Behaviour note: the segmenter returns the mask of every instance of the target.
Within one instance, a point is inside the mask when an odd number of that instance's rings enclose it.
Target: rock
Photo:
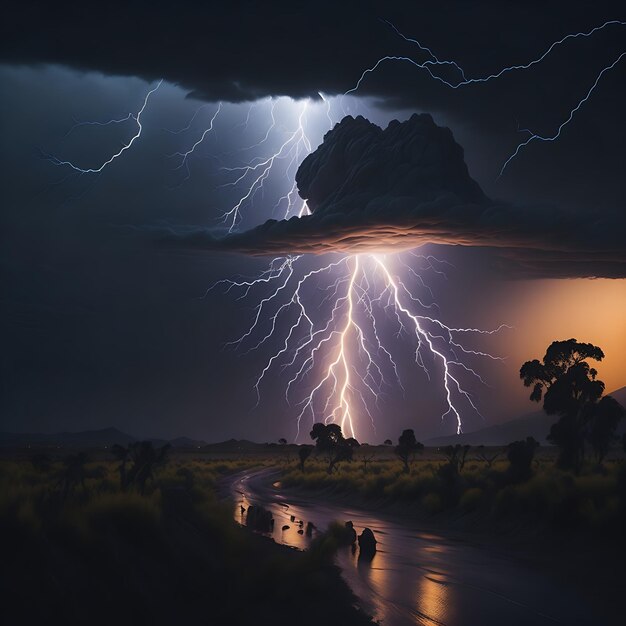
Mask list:
[[[248,509],[246,519],[246,525],[253,530],[260,532],[267,533],[271,532],[274,521],[270,511],[260,506],[251,505]]]
[[[360,557],[367,558],[371,559],[376,552],[377,548],[377,541],[372,530],[368,528],[364,528],[363,532],[359,535],[358,540],[360,551]]]
[[[282,528],[283,531],[287,530],[291,527],[288,525],[283,525]]]
[[[301,535],[305,532],[301,529],[300,528],[297,532],[297,533]]]
[[[346,543],[353,544],[357,541],[357,534],[354,528],[353,522],[348,520],[345,524],[345,539]]]
[[[306,535],[307,537],[311,537],[314,529],[315,529],[315,525],[311,522],[308,522],[306,528]]]
[[[294,522],[295,521],[295,517],[296,516],[292,515],[290,517],[291,522]]]

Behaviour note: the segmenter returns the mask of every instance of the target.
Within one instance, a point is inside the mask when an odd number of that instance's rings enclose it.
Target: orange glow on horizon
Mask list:
[[[604,351],[605,357],[596,367],[599,378],[605,382],[607,394],[626,385],[626,279],[571,279],[567,280],[542,280],[528,281],[524,289],[511,290],[511,299],[506,306],[507,311],[512,311],[511,320],[518,332],[512,334],[510,352],[521,363],[526,360],[543,357],[547,347],[552,341],[572,338],[597,345]]]

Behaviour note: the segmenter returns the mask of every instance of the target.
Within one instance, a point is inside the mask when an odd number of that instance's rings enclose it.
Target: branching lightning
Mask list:
[[[363,254],[347,256],[316,269],[306,271],[303,257],[289,257],[273,260],[268,268],[255,279],[219,281],[228,290],[238,290],[241,298],[253,295],[252,290],[260,287],[268,293],[259,300],[250,328],[231,344],[250,351],[257,349],[272,337],[277,347],[258,376],[255,386],[259,398],[267,375],[271,372],[285,376],[286,401],[297,408],[297,432],[303,419],[308,416],[313,421],[337,422],[349,436],[357,437],[359,430],[359,415],[366,415],[375,429],[374,409],[395,384],[403,390],[397,360],[393,354],[406,339],[412,339],[415,363],[432,383],[438,382],[445,401],[441,418],[453,417],[456,431],[460,433],[463,427],[462,414],[468,410],[479,413],[475,400],[462,383],[461,376],[469,376],[486,385],[479,373],[460,359],[468,356],[500,360],[498,356],[464,347],[459,339],[462,334],[494,334],[509,326],[503,325],[493,330],[450,327],[426,312],[432,307],[409,289],[395,267],[413,269],[401,254],[389,259],[380,255]],[[389,342],[388,333],[391,324],[396,326],[396,341]],[[426,294],[430,293],[422,278],[420,284]],[[303,397],[299,397],[301,387],[308,388]],[[320,300],[320,291],[329,296]]]
[[[390,395],[409,389],[407,382],[417,375],[425,379],[441,405],[440,419],[453,425],[457,433],[462,432],[467,414],[480,414],[475,385],[488,385],[477,364],[504,358],[473,346],[469,337],[481,339],[510,328],[504,324],[492,330],[444,324],[428,278],[446,279],[450,263],[419,250],[392,255],[364,253],[336,257],[320,266],[309,256],[277,256],[256,277],[221,280],[206,291],[221,289],[241,300],[255,302],[249,326],[226,345],[244,354],[268,349],[269,353],[253,382],[258,405],[270,384],[283,383],[285,401],[292,411],[298,436],[305,421],[340,424],[346,436],[356,437],[375,429]],[[274,98],[250,104],[237,127],[248,133],[253,126],[258,133],[259,118],[267,116],[265,127],[238,151],[240,161],[220,167],[226,181],[220,187],[234,190],[234,199],[219,217],[229,234],[236,231],[258,195],[275,216],[286,218],[310,213],[305,200],[300,198],[295,181],[296,170],[315,145],[310,129],[333,127],[333,106],[343,110],[343,99],[358,90],[367,76],[388,61],[408,62],[450,89],[494,81],[508,73],[526,71],[544,61],[555,49],[572,40],[589,37],[609,27],[625,26],[626,22],[612,20],[585,32],[571,33],[552,43],[542,54],[522,64],[508,66],[486,76],[470,77],[458,62],[438,57],[432,50],[389,24],[400,37],[416,46],[425,61],[403,56],[385,56],[361,74],[355,86],[338,98],[320,93],[320,102]],[[591,96],[603,77],[622,61],[626,51],[600,70],[589,88],[552,135],[541,135],[526,129],[527,135],[503,164],[499,175],[530,143],[556,141]],[[134,121],[138,129],[122,148],[97,167],[85,168],[50,156],[51,162],[84,173],[99,173],[132,146],[142,134],[142,115],[160,82],[147,93],[138,112],[104,122],[77,122],[70,131],[87,124],[106,126]],[[190,158],[215,128],[224,105],[218,102],[203,131],[186,147],[169,155],[179,159],[175,169],[184,169],[188,179]],[[198,108],[187,125],[169,134],[178,137],[191,130],[204,107]]]
[[[205,139],[207,135],[213,131],[214,124],[222,108],[222,103],[219,101],[216,111],[210,119],[209,125],[202,133],[199,139],[193,143],[189,149],[183,152],[179,151],[168,156],[173,157],[179,157],[180,161],[178,165],[175,169],[178,170],[185,168],[186,175],[183,181],[188,179],[190,175],[188,160],[190,156]],[[187,126],[182,131],[187,130],[197,115],[197,114],[200,109],[198,109]]]
[[[311,270],[309,257],[291,256],[274,258],[257,277],[219,281],[208,290],[220,288],[237,295],[238,300],[249,298],[256,303],[249,328],[227,344],[245,354],[269,345],[274,348],[254,382],[258,405],[268,378],[281,377],[284,382],[285,400],[294,410],[297,435],[303,419],[339,423],[346,435],[355,437],[364,430],[361,419],[365,416],[375,431],[375,413],[383,409],[381,403],[395,386],[404,393],[397,351],[408,340],[413,341],[413,361],[433,383],[439,384],[443,400],[442,419],[453,418],[456,432],[462,432],[462,415],[468,411],[478,413],[476,401],[461,380],[468,377],[486,385],[479,373],[462,359],[501,359],[486,352],[466,348],[458,338],[465,334],[493,334],[508,327],[504,325],[494,330],[449,327],[432,315],[437,306],[424,274],[429,272],[446,277],[443,267],[450,264],[446,261],[414,251],[389,258],[373,254],[348,255]],[[313,109],[309,101],[291,103],[297,112],[296,124],[279,140],[277,147],[241,166],[225,167],[221,170],[235,177],[224,185],[242,189],[237,201],[221,217],[231,233],[241,221],[243,208],[248,206],[272,173],[283,180],[287,190],[274,204],[274,211],[283,205],[283,218],[309,213],[305,202],[299,197],[294,179],[295,171],[312,146],[307,130]],[[277,100],[271,100],[269,125],[259,141],[243,150],[265,147],[277,128]],[[320,93],[324,107],[315,107],[315,114],[326,117],[329,126],[333,127],[332,99]],[[416,283],[418,291],[408,288],[408,282]],[[396,326],[393,335],[389,336],[390,326]]]
[[[609,20],[589,30],[568,34],[551,44],[542,54],[526,63],[503,67],[498,71],[484,76],[468,78],[462,67],[455,60],[443,60],[437,57],[431,49],[425,46],[416,39],[405,35],[389,21],[382,20],[389,26],[405,41],[415,45],[420,51],[429,55],[426,60],[418,61],[410,57],[401,55],[386,55],[377,60],[375,64],[363,71],[355,85],[345,92],[344,96],[356,92],[361,86],[366,77],[377,70],[382,65],[388,62],[400,62],[407,63],[418,69],[427,71],[431,78],[452,89],[457,89],[474,84],[485,83],[499,78],[511,72],[527,70],[545,60],[554,50],[568,41],[580,38],[588,38],[600,31],[612,26],[626,26],[626,21],[616,20]],[[533,141],[550,142],[556,141],[560,136],[562,131],[572,120],[575,114],[590,97],[597,86],[602,76],[614,68],[626,54],[624,51],[613,61],[601,69],[597,75],[591,87],[572,109],[553,135],[544,137],[529,130],[530,136],[524,141],[519,143],[501,167],[498,177],[501,177],[510,162],[517,157],[522,149]],[[456,80],[449,79],[436,72],[434,68],[456,70],[457,74]]]
[[[441,419],[452,418],[456,432],[461,432],[464,412],[478,412],[476,401],[461,379],[485,382],[467,360],[501,358],[465,347],[460,339],[464,334],[495,333],[504,327],[491,331],[447,326],[433,315],[438,308],[425,276],[429,273],[445,278],[446,261],[416,251],[388,257],[370,254],[344,256],[315,268],[309,256],[276,257],[256,277],[221,280],[207,290],[220,289],[256,303],[249,327],[226,345],[245,354],[270,347],[271,352],[253,383],[259,404],[268,380],[277,376],[284,382],[285,401],[292,407],[298,435],[303,420],[337,422],[348,436],[356,437],[367,429],[376,428],[376,419],[394,388],[403,394],[406,388],[399,356],[409,341],[413,343],[410,356],[430,382],[439,386],[442,403]],[[237,200],[221,216],[222,223],[233,233],[271,176],[285,191],[272,205],[281,218],[308,214],[307,202],[300,198],[294,178],[298,167],[314,145],[309,133],[311,125],[318,129],[333,127],[332,108],[336,101],[320,93],[321,102],[314,104],[310,100],[270,99],[267,126],[259,138],[242,149],[241,155],[253,150],[257,155],[242,165],[224,166],[221,171],[232,178],[221,186],[236,189]],[[184,169],[189,178],[189,159],[213,131],[224,105],[218,102],[205,128],[188,146],[169,155],[179,159],[175,169]],[[159,84],[146,95],[141,110],[129,117],[137,122],[137,132],[121,151],[93,170],[66,163],[80,172],[101,171],[141,135],[141,115]],[[185,126],[169,133],[175,137],[190,131],[204,107],[200,107]],[[240,126],[247,128],[253,106]],[[283,123],[277,122],[282,109],[288,111]]]
[[[256,158],[246,165],[233,167],[223,167],[222,171],[233,173],[237,176],[224,186],[237,186],[242,184],[245,190],[232,207],[223,213],[221,220],[231,234],[236,229],[242,218],[241,212],[243,207],[253,199],[257,193],[262,190],[266,181],[280,162],[286,163],[283,170],[286,180],[292,179],[299,164],[305,156],[311,152],[312,147],[306,131],[306,115],[309,104],[307,99],[298,104],[299,108],[296,127],[287,133],[287,137],[273,152],[266,157]],[[286,201],[284,219],[293,214],[300,216],[308,213],[306,202],[299,199],[294,181],[285,195],[279,198],[274,207],[276,209]],[[276,102],[272,102],[271,109],[271,124],[262,140],[246,149],[257,148],[265,143],[276,126],[275,113]]]
[[[136,114],[129,113],[125,118],[119,119],[114,119],[104,122],[81,122],[74,125],[67,134],[78,126],[89,125],[94,125],[105,126],[120,123],[132,119],[135,121],[137,128],[135,133],[119,150],[104,161],[98,167],[90,168],[84,168],[79,166],[68,160],[61,160],[54,156],[50,155],[45,156],[55,165],[68,167],[82,174],[100,173],[109,165],[129,149],[141,135],[143,129],[141,117],[147,106],[150,96],[159,89],[163,81],[160,79],[156,86],[147,92],[142,105]]]
[[[585,95],[570,112],[568,117],[560,124],[556,132],[551,136],[542,136],[531,131],[526,131],[531,134],[526,140],[518,144],[515,150],[507,159],[504,163],[498,176],[502,176],[506,168],[509,164],[519,153],[522,149],[534,141],[547,142],[552,142],[557,140],[560,136],[562,131],[573,119],[575,114],[591,96],[604,74],[614,68],[626,54],[625,51],[611,64],[603,69],[597,76],[594,82]]]

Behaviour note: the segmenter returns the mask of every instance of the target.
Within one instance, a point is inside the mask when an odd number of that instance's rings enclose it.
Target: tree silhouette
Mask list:
[[[111,449],[112,453],[121,463],[118,469],[120,476],[120,485],[122,490],[126,490],[130,486],[134,484],[138,487],[140,494],[144,495],[147,481],[154,479],[154,471],[167,462],[167,454],[171,446],[166,444],[157,450],[150,441],[132,442],[127,448],[116,444]],[[132,462],[130,468],[126,467],[128,462]]]
[[[601,361],[604,357],[602,350],[593,344],[576,342],[575,338],[563,341],[555,341],[548,348],[542,362],[535,360],[524,363],[520,370],[520,377],[527,387],[533,386],[530,399],[539,403],[543,397],[543,409],[549,415],[558,415],[559,419],[551,428],[547,439],[559,447],[558,465],[565,469],[571,469],[578,474],[584,461],[585,453],[585,441],[595,428],[594,436],[596,456],[603,458],[602,450],[607,450],[623,411],[619,412],[611,402],[600,407],[600,400],[605,388],[604,382],[596,379],[597,371],[587,363],[587,359]]]
[[[360,456],[360,459],[363,465],[363,473],[367,473],[367,467],[368,463],[374,459],[375,455],[375,449],[371,448],[365,444],[361,445],[362,453]]]
[[[171,446],[168,443],[157,450],[150,441],[144,441],[131,444],[130,449],[130,454],[133,464],[128,473],[129,482],[134,483],[138,486],[140,494],[144,496],[146,481],[153,480],[155,469],[167,463],[167,454]]]
[[[300,461],[300,468],[302,472],[304,472],[305,464],[306,460],[310,457],[314,449],[314,446],[306,444],[298,446],[298,453]]]
[[[534,457],[536,448],[540,445],[533,437],[527,437],[525,441],[516,441],[507,445],[507,455],[510,465],[507,472],[511,482],[522,482],[527,480],[531,477],[532,473],[531,465]]]
[[[392,441],[391,439],[387,439],[384,441],[384,445],[387,446],[391,446],[393,442]]]
[[[283,446],[287,444],[287,440],[284,438],[280,438],[278,441],[279,444]]]
[[[120,488],[123,492],[128,488],[127,463],[129,459],[130,452],[129,448],[127,448],[118,444],[114,444],[111,448],[111,453],[116,459],[120,461],[120,464],[117,469],[120,475]]]
[[[623,407],[611,396],[603,396],[593,408],[587,437],[595,455],[597,462],[601,466],[612,442],[618,439],[615,433],[620,420],[624,417],[625,412]]]
[[[338,424],[333,424],[315,423],[310,434],[311,438],[316,441],[316,447],[320,453],[325,455],[328,461],[327,473],[332,473],[338,462],[345,461],[351,461],[353,457],[353,452],[360,444],[356,439],[352,438],[345,439],[342,433],[341,428]]]
[[[86,472],[85,465],[88,459],[86,454],[82,452],[80,453],[68,455],[63,461],[63,469],[61,473],[59,481],[57,485],[61,491],[61,496],[64,501],[80,483],[85,490],[85,484]]]
[[[466,460],[467,455],[472,446],[468,444],[463,445],[459,444],[453,445],[448,445],[440,451],[447,457],[449,466],[453,474],[457,475],[463,470]]]
[[[423,444],[417,441],[413,429],[405,429],[400,436],[397,445],[394,450],[395,453],[402,462],[404,467],[403,471],[408,474],[410,470],[410,464],[416,453],[421,452],[424,448]]]
[[[487,455],[486,449],[484,445],[480,445],[477,449],[477,459],[486,463],[488,469],[491,469],[494,463],[501,454],[501,450],[497,449],[493,454]]]

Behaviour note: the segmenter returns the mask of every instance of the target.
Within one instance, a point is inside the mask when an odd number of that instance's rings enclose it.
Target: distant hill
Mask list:
[[[528,436],[532,436],[543,445],[548,445],[546,438],[553,423],[557,420],[557,416],[548,416],[541,409],[506,422],[490,426],[468,433],[434,438],[423,442],[428,446],[441,446],[458,443],[462,444],[495,446],[504,445],[513,441],[524,439]],[[626,386],[607,394],[615,398],[621,404],[626,407]],[[618,433],[622,433],[626,428],[626,421],[622,420]]]
[[[138,438],[112,427],[103,429],[75,432],[43,433],[18,433],[0,432],[0,446],[7,447],[37,446],[48,447],[97,448],[109,447],[116,444],[126,446],[130,443],[141,440],[150,440],[156,445],[163,445],[169,442],[165,439],[149,438]],[[173,447],[184,448],[199,448],[205,446],[206,442],[185,437],[179,437],[169,441]]]
[[[257,452],[268,446],[268,444],[261,444],[243,439],[241,440],[231,439],[226,441],[215,443],[205,445],[202,449],[203,452],[219,453],[242,452]]]
[[[0,432],[0,447],[39,447],[102,448],[117,444],[126,446],[130,443],[140,440],[150,440],[156,445],[163,445],[168,442],[175,448],[198,449],[203,452],[212,453],[258,453],[269,447],[280,447],[275,443],[257,443],[244,439],[240,440],[232,439],[217,443],[208,444],[204,441],[185,437],[178,437],[170,440],[151,438],[138,438],[112,427],[103,429],[77,432],[43,433],[20,433]],[[463,444],[499,446],[532,436],[543,445],[547,444],[546,437],[556,418],[538,410],[507,422],[490,426],[468,433],[434,438],[424,442],[429,448],[459,443]],[[609,393],[626,408],[626,386]],[[622,420],[618,431],[620,435],[626,431],[626,420]]]
[[[172,446],[178,448],[201,448],[207,445],[206,441],[193,439],[188,437],[179,437],[168,441]]]

